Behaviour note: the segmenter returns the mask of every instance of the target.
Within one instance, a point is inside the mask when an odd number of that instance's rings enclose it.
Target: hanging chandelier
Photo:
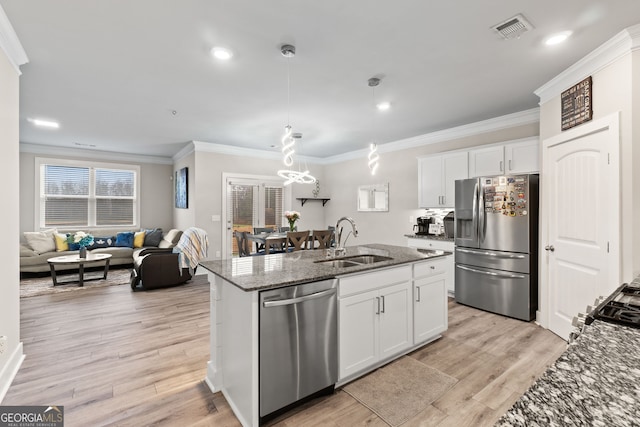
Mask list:
[[[369,147],[368,160],[368,165],[371,175],[375,175],[379,165],[379,156],[377,152],[377,145],[375,142],[375,138],[372,138],[374,142],[371,143]],[[381,79],[373,77],[368,80],[368,86],[372,88],[372,92],[373,106],[377,105],[375,104],[375,87],[379,85]],[[375,137],[375,129],[373,115],[372,118],[372,124],[371,126],[374,137]]]
[[[290,108],[290,60],[295,54],[295,46],[285,44],[281,46],[281,54],[287,58],[287,124],[285,127],[285,132],[281,140],[281,148],[283,156],[283,163],[287,168],[291,168],[294,164],[295,144],[295,139],[299,139],[302,135],[299,133],[293,133],[289,118]],[[288,185],[292,183],[308,184],[312,184],[316,182],[316,178],[311,175],[305,163],[305,167],[303,171],[298,161],[298,170],[286,169],[278,170],[277,175],[285,179],[284,186]]]

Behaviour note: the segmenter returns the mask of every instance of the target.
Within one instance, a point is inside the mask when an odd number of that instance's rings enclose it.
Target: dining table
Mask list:
[[[279,251],[286,250],[287,244],[287,232],[269,232],[267,233],[249,234],[248,232],[246,235],[247,239],[260,244],[264,245],[265,249],[265,254],[269,254],[273,246],[274,247],[280,248]]]

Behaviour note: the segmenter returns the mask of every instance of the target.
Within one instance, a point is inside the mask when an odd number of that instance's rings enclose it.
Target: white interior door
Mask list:
[[[544,172],[543,176],[544,204],[546,211],[547,234],[542,234],[542,245],[546,251],[542,251],[541,260],[547,271],[546,291],[548,295],[548,329],[567,340],[572,328],[571,323],[574,316],[581,312],[598,297],[609,293],[618,286],[619,274],[618,228],[620,183],[618,170],[619,134],[616,115],[580,127],[545,141],[543,155]]]

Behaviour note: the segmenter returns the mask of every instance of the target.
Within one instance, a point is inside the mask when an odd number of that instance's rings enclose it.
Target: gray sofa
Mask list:
[[[78,250],[72,251],[55,251],[39,252],[31,247],[24,237],[20,244],[20,273],[36,273],[49,272],[50,268],[47,259],[58,256],[78,254]],[[124,265],[132,265],[142,250],[149,248],[149,246],[144,246],[139,248],[121,247],[109,246],[111,247],[97,248],[90,251],[92,253],[107,253],[112,255],[110,262],[110,266]],[[163,235],[157,247],[164,248],[172,248],[179,240],[182,234],[181,230],[171,229]],[[141,229],[94,229],[86,228],[82,230],[93,235],[94,237],[103,236],[116,236],[118,232],[137,232]],[[55,270],[68,270],[77,269],[78,267],[74,265],[57,265]],[[104,265],[99,262],[95,265]],[[91,267],[89,263],[86,266]]]

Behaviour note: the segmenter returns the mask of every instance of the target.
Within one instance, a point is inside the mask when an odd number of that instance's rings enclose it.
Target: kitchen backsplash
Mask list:
[[[443,224],[443,219],[448,213],[453,211],[452,209],[448,208],[440,209],[442,208],[431,208],[424,210],[423,216],[427,216],[430,217],[435,218],[435,223],[441,225]]]

